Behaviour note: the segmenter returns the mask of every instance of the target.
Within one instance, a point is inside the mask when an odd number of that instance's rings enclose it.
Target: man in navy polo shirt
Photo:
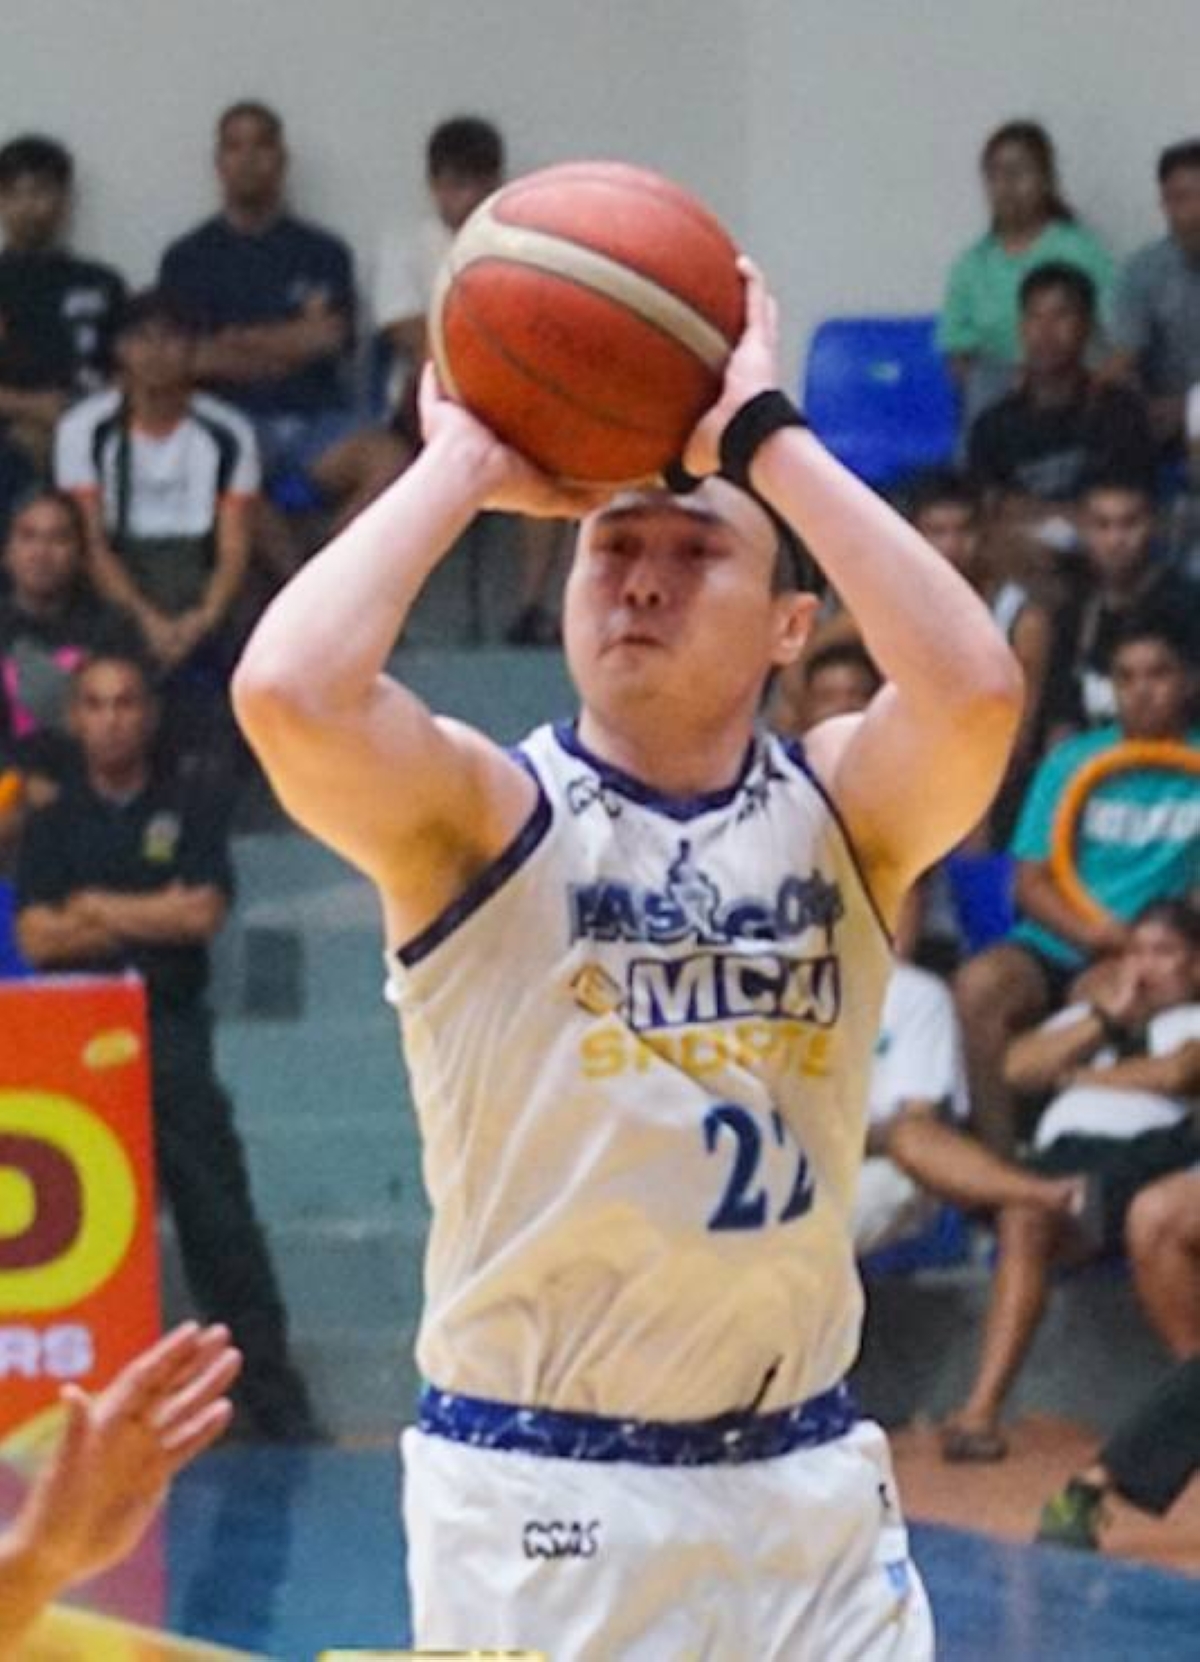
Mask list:
[[[168,247],[161,262],[160,283],[189,306],[204,330],[196,367],[206,387],[244,410],[256,424],[268,485],[286,475],[304,474],[324,497],[349,513],[356,511],[400,470],[408,455],[400,438],[382,429],[365,427],[351,404],[348,373],[354,326],[355,294],[351,254],[342,240],[287,213],[284,202],[287,155],[281,118],[261,103],[245,100],[226,109],[217,125],[216,166],[222,192],[222,211]]]

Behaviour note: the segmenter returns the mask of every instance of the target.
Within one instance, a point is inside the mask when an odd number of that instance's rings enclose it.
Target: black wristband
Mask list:
[[[804,427],[809,424],[788,397],[780,390],[770,389],[753,396],[737,411],[727,424],[721,436],[719,446],[719,470],[722,476],[743,490],[750,490],[750,469],[755,455],[766,439],[781,428],[792,426]]]

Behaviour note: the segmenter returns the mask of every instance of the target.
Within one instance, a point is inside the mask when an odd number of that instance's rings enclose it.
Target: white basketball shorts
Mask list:
[[[932,1622],[925,1591],[910,1558],[886,1440],[878,1425],[862,1420],[831,1442],[744,1464],[681,1467],[566,1459],[468,1445],[411,1428],[403,1434],[404,1504],[415,1645],[433,1650],[526,1648],[543,1651],[549,1662],[925,1662],[934,1655]]]

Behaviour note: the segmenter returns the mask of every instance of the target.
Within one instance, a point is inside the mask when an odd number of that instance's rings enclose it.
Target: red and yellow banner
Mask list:
[[[73,1380],[89,1391],[102,1386],[160,1331],[146,1010],[142,986],[134,980],[82,977],[0,983],[0,1455],[20,1466],[33,1456],[62,1383]]]

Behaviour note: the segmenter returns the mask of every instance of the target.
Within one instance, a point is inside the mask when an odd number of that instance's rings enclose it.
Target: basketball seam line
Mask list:
[[[722,370],[730,352],[730,341],[692,306],[653,280],[629,269],[616,260],[563,236],[503,224],[484,207],[458,234],[444,268],[446,283],[473,264],[491,258],[509,258],[553,276],[563,277],[618,303],[685,346],[715,374]]]

